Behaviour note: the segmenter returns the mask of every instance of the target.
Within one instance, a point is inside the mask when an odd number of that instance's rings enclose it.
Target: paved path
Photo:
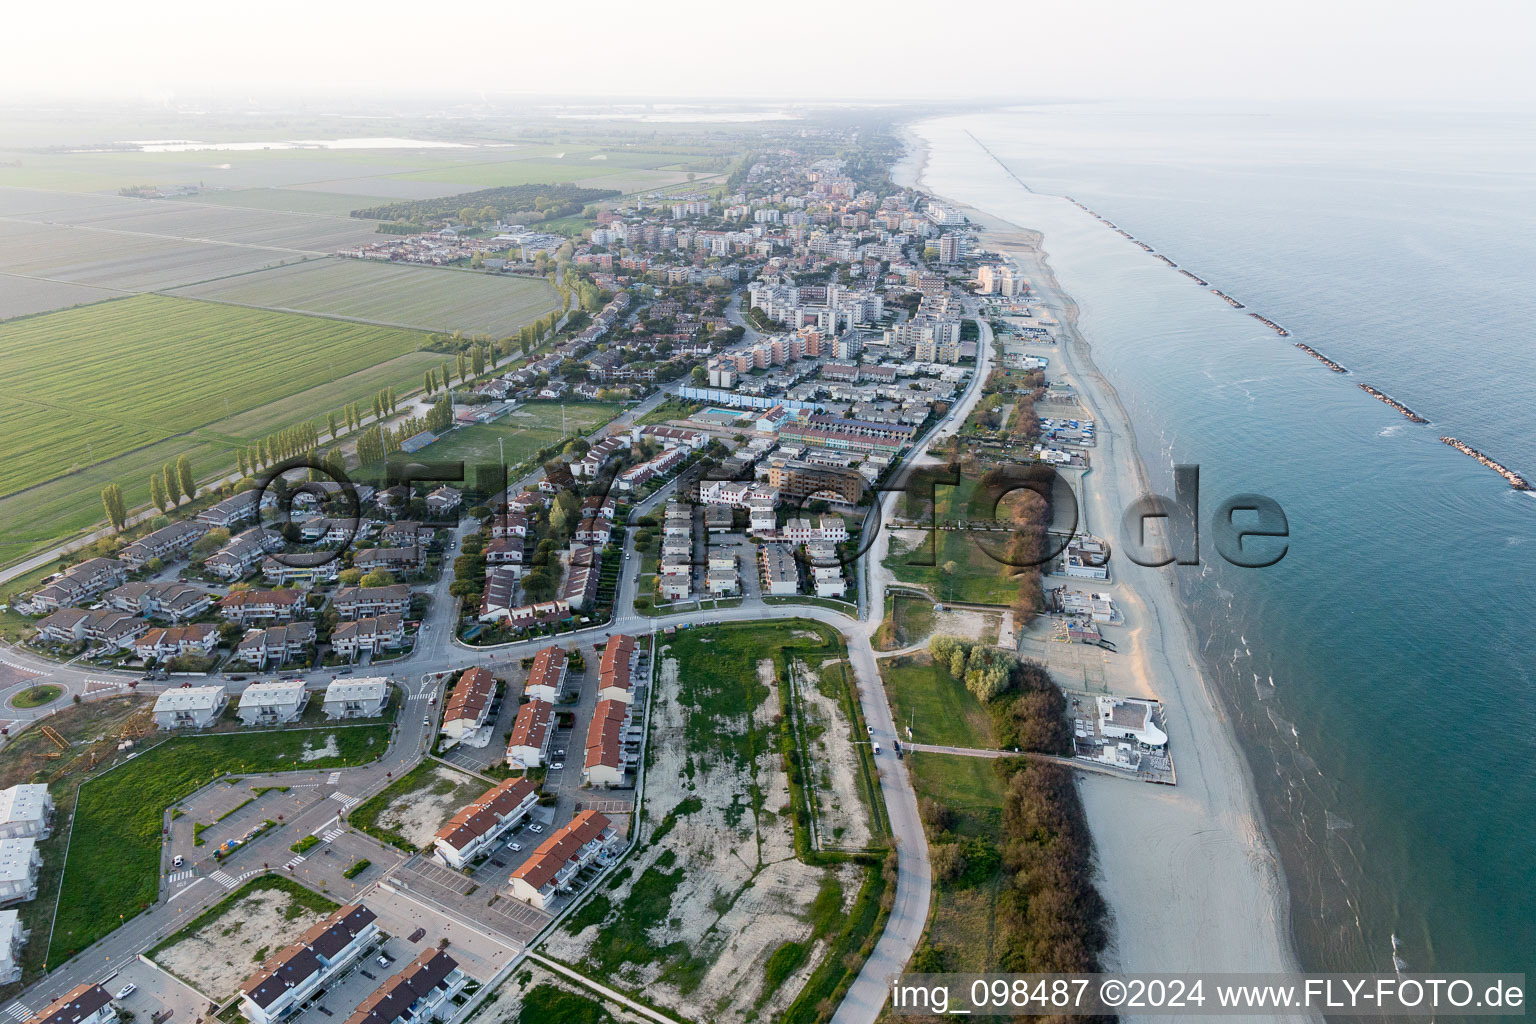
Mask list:
[[[608,999],[646,1017],[664,1024],[678,1024],[676,1019],[665,1015],[591,979],[557,962],[544,957],[536,953],[529,953],[528,957],[543,966],[597,992]]]

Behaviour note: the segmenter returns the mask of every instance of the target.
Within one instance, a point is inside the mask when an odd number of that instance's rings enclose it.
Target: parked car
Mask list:
[[[173,868],[181,868],[185,862],[184,856],[180,855],[176,855],[173,860]]]
[[[378,964],[382,967],[388,967],[390,961],[385,955],[379,955],[376,959]]]
[[[554,761],[550,766],[550,770],[559,770],[563,769],[564,765],[564,761]]]
[[[521,844],[516,842],[511,842],[513,843],[509,843],[509,849],[514,852],[521,852],[523,848]]]
[[[544,833],[544,825],[537,823],[533,823],[528,826],[530,832],[537,834]]]
[[[120,1000],[126,999],[136,991],[136,985],[130,982],[116,993],[116,998]]]
[[[431,722],[430,716],[424,716],[423,722],[424,726],[430,726]]]

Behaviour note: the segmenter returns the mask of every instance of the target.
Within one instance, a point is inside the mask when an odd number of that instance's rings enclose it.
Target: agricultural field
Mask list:
[[[336,909],[338,904],[291,879],[265,873],[249,881],[149,951],[148,958],[201,993],[220,1002],[233,996],[244,981],[270,953],[275,953],[309,927]]]
[[[117,238],[127,235],[255,246],[298,254],[325,253],[345,245],[372,238],[376,225],[344,216],[247,209],[175,200],[116,197],[109,203],[70,212],[50,212],[45,220],[91,233],[108,250]]]
[[[455,771],[434,760],[426,760],[350,812],[347,819],[350,825],[409,852],[416,852],[430,845],[438,829],[461,808],[484,793],[487,787],[483,781],[461,772]]]
[[[868,763],[852,751],[858,741],[837,689],[847,689],[840,673],[812,683],[812,673],[837,665],[845,655],[839,637],[818,623],[790,622],[709,627],[677,633],[659,650],[659,680],[648,741],[641,848],[549,940],[547,952],[623,990],[635,991],[687,1018],[726,1022],[815,1020],[816,1005],[861,963],[877,931],[884,837],[865,798]],[[808,798],[801,765],[807,763],[819,798]],[[854,855],[829,851],[867,844],[876,852]],[[784,691],[793,670],[799,705]]]
[[[980,748],[993,748],[991,721],[987,711],[965,685],[940,666],[925,652],[880,659],[880,671],[898,729],[914,742],[939,745]]]
[[[0,321],[112,299],[120,296],[119,291],[82,285],[0,274]]]
[[[294,188],[257,187],[253,188],[225,189],[203,191],[194,196],[171,200],[179,203],[236,207],[255,210],[349,216],[352,210],[371,205],[376,201],[369,196],[323,191],[313,191]]]
[[[278,310],[352,318],[424,330],[507,336],[557,307],[555,290],[544,280],[438,268],[408,266],[339,258],[329,258],[206,282],[172,292],[183,297],[204,298]]]
[[[565,403],[563,409],[564,434],[562,430],[562,403],[549,401],[528,402],[496,422],[457,428],[414,455],[396,454],[390,461],[465,462],[466,474],[472,474],[474,465],[496,466],[501,462],[501,446],[504,441],[506,466],[511,467],[533,456],[537,451],[573,434],[587,434],[614,418],[623,408],[617,403],[589,402]],[[358,476],[380,476],[380,466],[359,467]]]
[[[50,962],[59,963],[118,926],[110,923],[113,916],[131,916],[158,898],[161,828],[164,810],[222,774],[345,767],[375,760],[385,753],[390,733],[386,724],[271,732],[242,732],[171,738],[81,786],[48,955]]]
[[[426,336],[413,331],[156,296],[141,296],[0,324],[0,551],[6,560],[101,520],[99,489],[106,482],[120,482],[130,508],[148,501],[148,474],[182,453],[189,454],[198,477],[233,469],[232,450],[285,425],[321,416],[348,401],[365,400],[381,386],[417,387],[424,367],[437,365],[439,357],[418,351]]]

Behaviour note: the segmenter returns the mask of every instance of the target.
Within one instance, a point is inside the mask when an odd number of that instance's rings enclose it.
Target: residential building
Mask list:
[[[443,485],[428,494],[426,501],[426,505],[430,513],[438,515],[445,515],[459,509],[462,504],[462,493],[456,489]]]
[[[547,758],[553,735],[553,704],[542,700],[530,700],[520,707],[513,725],[506,755],[509,765],[529,768],[542,766]]]
[[[1140,699],[1102,696],[1096,698],[1100,733],[1113,740],[1130,740],[1155,749],[1164,748],[1169,738],[1156,721],[1158,706],[1157,702]]]
[[[601,547],[607,545],[612,535],[612,525],[607,519],[594,515],[581,520],[575,532],[574,539],[582,543]]]
[[[40,840],[50,837],[54,809],[54,805],[47,786],[40,783],[25,783],[14,785],[0,791],[0,839],[31,837]]]
[[[24,1020],[22,1024],[106,1024],[118,1018],[110,993],[99,984],[86,983],[77,986]]]
[[[227,620],[243,624],[254,621],[286,622],[296,618],[303,608],[303,594],[294,590],[247,590],[231,592],[219,601],[220,615]]]
[[[377,655],[386,650],[399,648],[405,641],[404,623],[400,615],[391,613],[376,617],[367,617],[338,624],[332,633],[330,642],[333,652],[340,657],[355,660],[363,654]]]
[[[256,491],[246,491],[221,501],[200,512],[196,517],[197,521],[214,528],[231,528],[245,522],[254,521],[258,516],[258,495]]]
[[[799,570],[791,548],[788,544],[766,543],[760,546],[759,557],[761,571],[762,593],[766,595],[793,595],[799,593]]]
[[[51,610],[85,602],[100,593],[123,582],[129,570],[128,564],[117,559],[105,558],[91,558],[73,567],[32,595],[31,603],[40,610]]]
[[[630,703],[633,699],[634,673],[638,660],[638,648],[634,638],[625,634],[614,634],[608,640],[599,661],[598,699],[612,699]]]
[[[143,582],[128,582],[110,591],[104,600],[110,607],[143,617],[164,619],[175,623],[196,617],[211,607],[212,598],[207,592],[180,582],[147,583]]]
[[[133,568],[139,568],[152,559],[157,558],[166,561],[180,556],[189,550],[209,529],[207,524],[194,521],[174,523],[146,535],[124,547],[119,553],[120,558]]]
[[[227,704],[228,694],[226,687],[220,683],[200,686],[182,686],[162,692],[157,699],[153,712],[157,728],[206,728],[215,722]]]
[[[527,861],[512,873],[510,879],[513,896],[539,909],[549,909],[560,889],[569,887],[583,868],[593,863],[605,864],[622,842],[607,817],[594,810],[583,810],[576,815],[571,822],[559,829],[541,844]]]
[[[407,547],[411,546],[424,547],[434,542],[436,537],[436,527],[416,521],[400,521],[385,526],[380,535],[381,545],[388,547]]]
[[[343,566],[339,552],[308,552],[287,554],[282,558],[269,557],[262,560],[261,567],[263,579],[270,584],[278,585],[311,587],[336,581]]]
[[[1104,545],[1100,541],[1084,537],[1073,540],[1068,546],[1063,559],[1063,570],[1068,577],[1106,581],[1110,578],[1108,562],[1109,554]]]
[[[0,906],[28,901],[36,897],[38,889],[37,876],[42,864],[42,858],[37,849],[37,841],[34,837],[0,838]]]
[[[462,993],[469,979],[450,954],[436,948],[425,949],[402,971],[388,979],[366,998],[346,1020],[344,1024],[426,1024],[430,1021],[449,1021],[456,1011],[455,998]]]
[[[233,538],[222,548],[206,559],[203,564],[205,570],[227,581],[239,580],[255,568],[268,553],[281,550],[283,545],[282,537],[274,531],[254,528]]]
[[[308,696],[303,679],[252,683],[241,694],[237,713],[243,724],[250,726],[271,726],[290,723],[301,717],[308,702]]]
[[[9,984],[20,980],[22,973],[20,961],[21,952],[29,934],[21,923],[19,913],[14,909],[0,910],[0,984]]]
[[[356,718],[376,717],[383,714],[389,700],[389,680],[383,677],[340,679],[330,681],[325,692],[323,708],[327,720],[340,720]]]
[[[378,569],[394,572],[405,573],[418,571],[425,563],[425,552],[418,546],[413,545],[402,547],[380,547],[360,550],[355,552],[353,558],[353,565],[367,572]]]
[[[235,648],[235,659],[262,671],[270,664],[280,666],[292,659],[301,658],[315,641],[316,635],[313,624],[306,622],[292,622],[285,625],[277,625],[248,632]]]
[[[623,784],[625,773],[633,765],[634,755],[627,755],[624,749],[633,711],[632,704],[623,700],[601,699],[596,704],[587,734],[583,779],[590,786],[616,787]]]
[[[145,661],[153,658],[160,662],[182,656],[211,657],[217,648],[219,637],[218,631],[213,625],[205,623],[195,623],[183,626],[150,628],[144,635],[132,642],[137,657]]]
[[[342,906],[304,932],[298,941],[284,948],[268,959],[240,987],[240,1008],[243,1015],[254,1024],[273,1024],[294,1014],[331,981],[344,973],[373,947],[380,933],[374,912],[359,903]]]
[[[505,779],[459,811],[437,832],[434,839],[435,857],[451,869],[463,869],[481,856],[488,853],[500,837],[525,818],[538,802],[538,788],[525,778]]]
[[[823,498],[852,504],[858,501],[864,487],[864,480],[855,469],[816,465],[801,459],[775,460],[769,466],[769,484],[778,490],[781,500],[790,498],[801,499]]]
[[[38,638],[57,643],[75,643],[82,642],[112,650],[131,646],[132,642],[148,630],[148,623],[125,612],[109,610],[84,610],[76,608],[62,608],[37,623]]]
[[[411,592],[408,586],[401,584],[380,587],[343,587],[337,593],[332,604],[342,622],[391,614],[404,617],[409,611],[411,604]]]
[[[677,601],[687,599],[691,594],[691,578],[687,572],[668,572],[660,575],[658,582],[659,593],[663,601]]]
[[[496,681],[491,671],[483,667],[475,667],[465,671],[455,685],[446,703],[441,731],[451,745],[473,736],[486,722],[490,708],[496,697]]]
[[[557,646],[550,646],[543,649],[535,656],[525,688],[525,695],[532,699],[556,703],[561,699],[568,666],[567,652]]]

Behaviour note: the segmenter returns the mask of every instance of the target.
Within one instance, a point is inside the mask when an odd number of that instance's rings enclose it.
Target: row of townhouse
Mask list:
[[[359,1004],[358,1008],[347,1018],[345,1024],[427,1024],[432,1021],[451,1021],[457,1009],[457,1000],[470,980],[452,956],[440,949],[425,949],[401,971],[389,978]]]
[[[463,869],[490,850],[501,836],[520,823],[538,803],[538,787],[524,778],[504,780],[484,793],[453,816],[435,835],[433,843],[435,858],[452,869]]]
[[[569,667],[569,658],[566,651],[557,646],[550,646],[543,649],[534,657],[524,689],[524,695],[530,699],[544,701],[552,704],[560,701],[563,696]]]
[[[33,900],[39,889],[38,876],[43,862],[36,838],[28,836],[0,839],[0,907]]]
[[[239,580],[253,570],[268,554],[282,550],[283,542],[281,535],[274,531],[257,527],[231,538],[226,545],[205,560],[203,568],[224,580]]]
[[[491,539],[526,538],[528,530],[528,512],[523,506],[514,505],[501,511],[491,519]]]
[[[731,508],[752,509],[765,507],[771,510],[778,505],[779,495],[776,488],[762,481],[728,480],[705,481],[700,488],[700,500],[705,504]]]
[[[409,573],[419,571],[424,565],[426,560],[425,551],[419,544],[400,547],[379,547],[359,550],[354,553],[353,566],[366,572],[378,569],[398,573]]]
[[[93,610],[66,607],[54,612],[37,623],[36,639],[46,642],[68,644],[84,642],[88,644],[114,650],[128,647],[149,629],[149,624],[142,619],[123,611],[103,609]]]
[[[585,783],[591,786],[616,787],[624,783],[626,773],[632,769],[638,758],[638,735],[632,735],[633,705],[629,701],[605,698],[597,701],[587,732],[583,777]]]
[[[33,1014],[22,1018],[22,1024],[108,1024],[119,1018],[110,993],[98,983],[83,983],[74,987]]]
[[[253,590],[233,591],[219,601],[220,615],[228,621],[242,624],[255,621],[287,622],[296,618],[303,609],[303,595],[295,590]]]
[[[573,543],[567,562],[567,572],[558,598],[572,610],[589,610],[595,606],[600,585],[601,573],[601,555],[597,548]]]
[[[510,766],[528,768],[541,767],[547,760],[553,735],[554,707],[550,701],[534,699],[521,704],[509,736],[506,758]]]
[[[211,528],[230,529],[243,523],[255,521],[259,516],[258,499],[262,508],[272,507],[276,501],[276,494],[270,489],[261,492],[259,499],[256,491],[246,491],[220,501],[199,513],[195,519]]]
[[[661,545],[658,567],[658,589],[662,601],[686,600],[692,592],[693,536],[693,509],[685,503],[673,497],[665,503],[661,528]]]
[[[525,539],[521,536],[514,535],[491,539],[484,548],[484,556],[488,566],[514,566],[521,573],[525,555]]]
[[[737,562],[737,556],[734,550],[727,548],[713,548],[709,550],[706,565],[705,590],[711,597],[723,597],[734,596],[740,593],[740,581]]]
[[[210,529],[209,525],[194,520],[174,523],[152,532],[125,546],[119,553],[120,558],[134,568],[140,568],[152,559],[157,558],[166,561],[183,555]]]
[[[266,557],[261,564],[261,573],[265,582],[278,586],[298,586],[311,587],[337,581],[343,563],[338,553],[321,551],[289,554],[282,557]]]
[[[581,479],[591,479],[597,477],[608,463],[628,450],[630,446],[629,438],[621,435],[611,435],[594,442],[582,458],[571,463],[570,467],[574,476]]]
[[[380,587],[343,587],[337,593],[332,604],[342,622],[391,614],[404,617],[409,611],[411,604],[411,591],[404,583]]]
[[[473,736],[486,724],[496,697],[496,680],[490,670],[483,667],[475,667],[465,671],[455,685],[445,704],[443,720],[440,729],[449,747]]]
[[[765,543],[759,547],[759,559],[761,592],[765,595],[793,595],[799,593],[799,569],[791,546],[783,543]]]
[[[403,619],[399,614],[392,613],[374,617],[366,617],[338,624],[332,633],[330,643],[333,652],[338,656],[354,660],[364,654],[378,655],[386,651],[400,648],[405,642],[405,632]]]
[[[829,598],[842,598],[846,593],[846,583],[844,579],[841,557],[835,544],[825,540],[814,540],[804,543],[810,577],[818,597]]]
[[[188,625],[152,628],[133,642],[135,654],[146,663],[152,658],[161,663],[182,656],[211,657],[217,649],[219,637],[216,627],[206,623],[193,623]]]
[[[54,610],[82,603],[109,589],[123,583],[130,569],[126,562],[110,558],[91,558],[69,569],[62,576],[36,591],[31,598],[31,605],[40,610]]]
[[[321,993],[328,984],[361,960],[381,938],[375,913],[358,902],[343,906],[302,933],[298,941],[285,947],[264,962],[240,987],[240,1011],[251,1024],[272,1024],[294,1015],[310,1000]]]
[[[250,665],[258,671],[265,670],[269,665],[280,666],[291,660],[302,657],[316,641],[316,631],[313,623],[298,621],[250,630],[237,644],[234,651],[235,660]]]
[[[0,838],[22,838],[47,839],[51,835],[55,806],[47,785],[39,783],[20,783],[0,791]]]
[[[510,877],[512,896],[540,909],[550,909],[561,889],[569,889],[582,869],[592,864],[606,864],[621,845],[622,840],[607,817],[595,810],[582,810],[567,824],[550,835]]]
[[[196,617],[211,607],[214,598],[207,592],[181,582],[148,583],[144,582],[129,582],[115,588],[106,595],[105,602],[109,607],[147,618],[162,619],[177,623]]]

